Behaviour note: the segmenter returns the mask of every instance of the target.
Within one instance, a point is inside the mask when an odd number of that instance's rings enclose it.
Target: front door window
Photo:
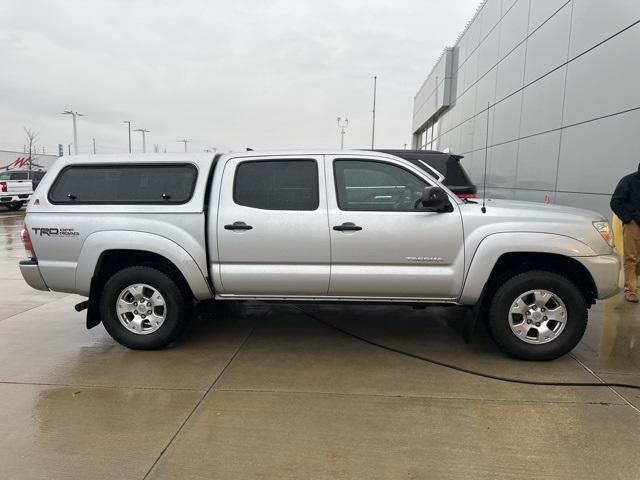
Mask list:
[[[338,206],[342,211],[385,211],[410,212],[425,211],[420,201],[424,188],[430,186],[420,178],[403,168],[384,162],[360,160],[335,160],[334,165]]]

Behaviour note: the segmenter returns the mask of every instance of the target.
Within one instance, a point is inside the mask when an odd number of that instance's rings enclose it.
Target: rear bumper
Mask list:
[[[49,289],[45,283],[41,274],[39,268],[37,260],[23,260],[19,262],[20,271],[23,277],[27,284],[36,290],[49,291]]]
[[[615,252],[608,255],[602,255],[586,257],[573,257],[578,261],[584,265],[590,272],[596,286],[598,299],[606,299],[620,292],[623,287],[623,278],[621,274],[621,262],[619,256]]]
[[[30,194],[19,194],[14,195],[1,195],[0,198],[0,203],[8,203],[25,202],[29,200]]]

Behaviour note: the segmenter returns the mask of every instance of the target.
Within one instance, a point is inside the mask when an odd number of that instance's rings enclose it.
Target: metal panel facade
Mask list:
[[[586,0],[485,0],[455,44],[438,62],[414,99],[413,133],[415,148],[449,149],[465,156],[462,162],[476,184],[482,185],[487,102],[491,102],[489,126],[489,146],[487,172],[487,192],[496,197],[549,201],[595,209],[610,217],[609,198],[618,178],[637,168],[639,147],[640,91],[635,85],[640,74],[640,63],[634,61],[633,53],[640,44],[640,3],[634,0],[612,0],[605,2]],[[451,96],[448,104],[433,95],[449,56],[452,60],[449,75]]]

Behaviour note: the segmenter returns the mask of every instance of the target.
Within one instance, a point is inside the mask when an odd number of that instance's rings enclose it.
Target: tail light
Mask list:
[[[33,246],[28,230],[25,224],[21,232],[21,236],[26,253],[28,257],[35,260],[37,258]]]
[[[0,192],[6,192],[8,191],[7,182],[3,181],[1,182],[0,183]]]
[[[466,194],[464,193],[460,193],[462,194],[457,194],[457,197],[463,200],[466,199],[473,199],[478,198],[478,195],[473,193]]]

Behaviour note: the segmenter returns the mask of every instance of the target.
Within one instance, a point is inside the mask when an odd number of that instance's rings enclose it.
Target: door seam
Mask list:
[[[327,289],[324,295],[328,295],[331,290],[331,283],[333,266],[332,243],[331,230],[329,212],[329,193],[328,189],[327,168],[327,164],[326,155],[322,155],[322,161],[324,178],[325,184],[324,183],[325,199],[325,207],[327,226],[327,234],[329,242],[329,276],[327,285]]]

